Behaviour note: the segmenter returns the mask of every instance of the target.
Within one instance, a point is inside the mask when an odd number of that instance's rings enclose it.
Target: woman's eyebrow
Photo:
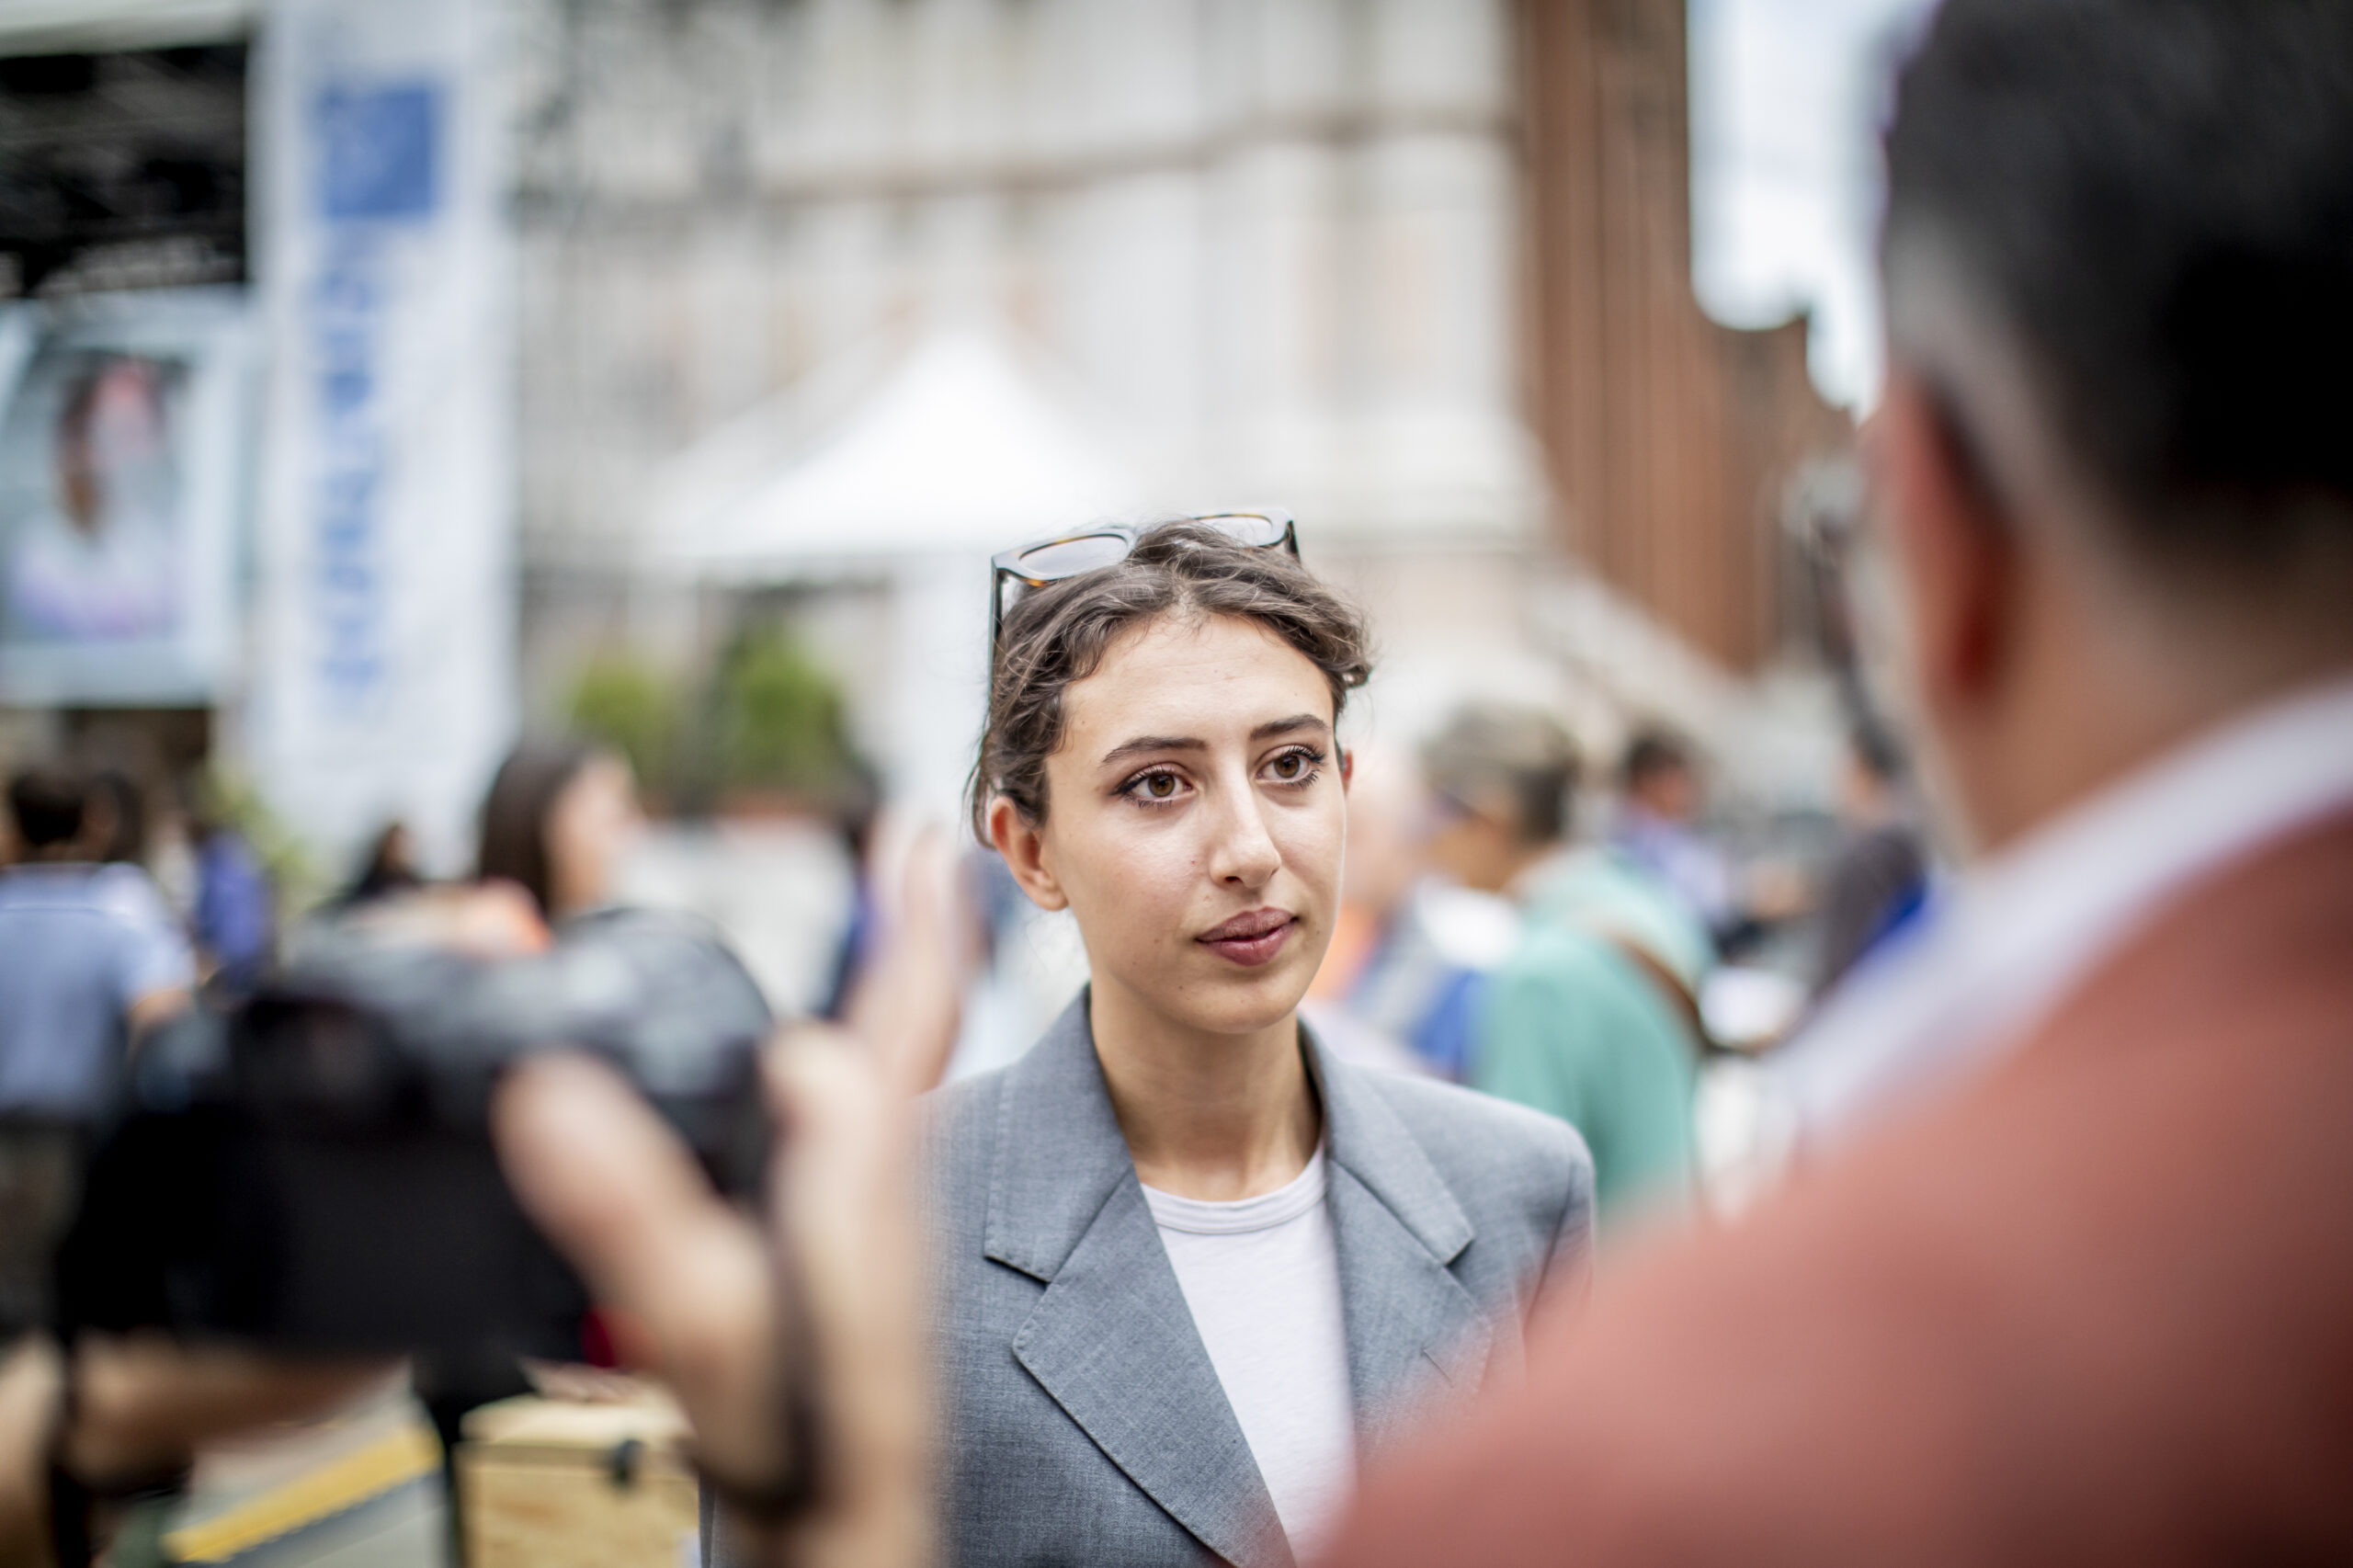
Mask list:
[[[1208,749],[1207,743],[1198,738],[1147,735],[1129,739],[1105,755],[1100,765],[1108,767],[1142,754],[1175,751],[1200,751]],[[1302,713],[1256,725],[1248,736],[1254,742],[1308,730],[1323,733],[1329,729],[1324,720],[1312,713]]]
[[[1146,735],[1126,741],[1105,755],[1101,765],[1109,766],[1140,754],[1171,751],[1199,751],[1207,749],[1207,743],[1198,738],[1169,737]]]

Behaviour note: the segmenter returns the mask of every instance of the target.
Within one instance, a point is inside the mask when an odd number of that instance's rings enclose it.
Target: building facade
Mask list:
[[[1560,540],[1579,558],[1678,635],[1726,667],[1750,671],[1777,652],[1792,629],[1783,624],[1781,500],[1805,460],[1843,450],[1852,437],[1848,417],[1821,402],[1808,379],[1804,319],[1764,332],[1735,331],[1706,319],[1692,294],[1687,27],[1682,0],[1524,0],[1519,41],[1531,269],[1526,343],[1533,418],[1549,460]]]
[[[1777,649],[1774,498],[1796,459],[1844,438],[1804,376],[1802,323],[1758,335],[1715,327],[1691,297],[1683,16],[1679,0],[518,0],[517,209],[522,263],[521,459],[527,667],[542,703],[590,645],[643,631],[623,585],[651,543],[665,462],[780,392],[804,387],[820,411],[776,440],[804,439],[943,323],[985,315],[1036,347],[1073,409],[1173,507],[1276,503],[1299,515],[1313,553],[1368,596],[1424,707],[1466,684],[1529,678],[1548,664],[1535,580],[1591,568],[1604,589],[1723,671],[1752,670]],[[1624,702],[1677,707],[1631,669]]]
[[[1311,557],[1370,601],[1388,669],[1371,707],[1403,731],[1472,691],[1526,691],[1597,720],[1657,710],[1705,730],[1736,680],[1782,647],[1775,506],[1794,465],[1847,436],[1805,380],[1802,323],[1749,335],[1708,323],[1691,298],[1683,0],[502,0],[449,10],[494,68],[505,141],[478,163],[505,182],[492,298],[512,317],[478,340],[512,422],[466,417],[443,446],[482,449],[514,525],[522,714],[547,723],[584,660],[622,643],[702,653],[747,598],[649,575],[679,461],[745,425],[781,464],[856,410],[927,341],[976,321],[1024,345],[1051,396],[1162,509],[1278,505],[1298,515]],[[44,0],[0,20],[0,58],[145,48],[253,50],[282,66],[297,36],[410,32],[392,0]],[[836,578],[752,597],[799,617],[865,712],[894,676],[871,649],[909,642],[908,608],[878,581]],[[255,124],[256,168],[299,169],[310,122],[291,97],[286,114]],[[449,608],[423,559],[378,577],[419,626]],[[487,741],[431,790],[454,845]],[[248,521],[257,584],[317,578]],[[255,679],[223,683],[226,733],[253,733]],[[312,300],[280,256],[259,268],[257,295]],[[0,86],[57,100],[54,63],[24,66]],[[382,809],[354,781],[341,833]],[[131,290],[158,281],[118,268],[89,286]],[[291,212],[316,183],[297,173],[276,187]],[[40,289],[47,262],[17,256],[17,287]],[[292,340],[257,345],[283,367]]]

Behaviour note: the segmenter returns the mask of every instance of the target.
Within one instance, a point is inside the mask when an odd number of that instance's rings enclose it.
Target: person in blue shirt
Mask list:
[[[99,865],[88,857],[84,833],[88,789],[78,777],[40,767],[17,776],[7,793],[20,859],[0,871],[0,1113],[80,1122],[100,1114],[136,1040],[188,1004],[195,967],[185,937],[126,892],[120,868]]]

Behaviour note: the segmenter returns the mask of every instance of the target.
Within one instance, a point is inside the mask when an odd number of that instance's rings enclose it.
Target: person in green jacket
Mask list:
[[[1522,912],[1523,932],[1513,955],[1492,975],[1475,1029],[1470,1080],[1476,1088],[1563,1117],[1583,1134],[1596,1161],[1597,1206],[1604,1216],[1687,1211],[1694,1200],[1696,1168],[1692,1116],[1700,1040],[1696,998],[1714,955],[1706,933],[1648,873],[1606,847],[1571,847],[1568,837],[1579,764],[1573,741],[1560,722],[1537,708],[1481,704],[1461,710],[1423,748],[1423,767],[1442,814],[1427,846],[1432,863],[1468,886],[1511,896]]]

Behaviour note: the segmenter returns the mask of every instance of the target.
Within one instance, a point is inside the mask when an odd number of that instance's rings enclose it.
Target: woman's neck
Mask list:
[[[1141,1181],[1159,1190],[1203,1200],[1233,1201],[1275,1190],[1300,1176],[1321,1137],[1321,1113],[1301,1049],[1295,1013],[1258,1030],[1234,1036],[1189,1028],[1154,1012],[1120,987],[1097,981],[1090,994],[1090,1028],[1113,1108]]]

